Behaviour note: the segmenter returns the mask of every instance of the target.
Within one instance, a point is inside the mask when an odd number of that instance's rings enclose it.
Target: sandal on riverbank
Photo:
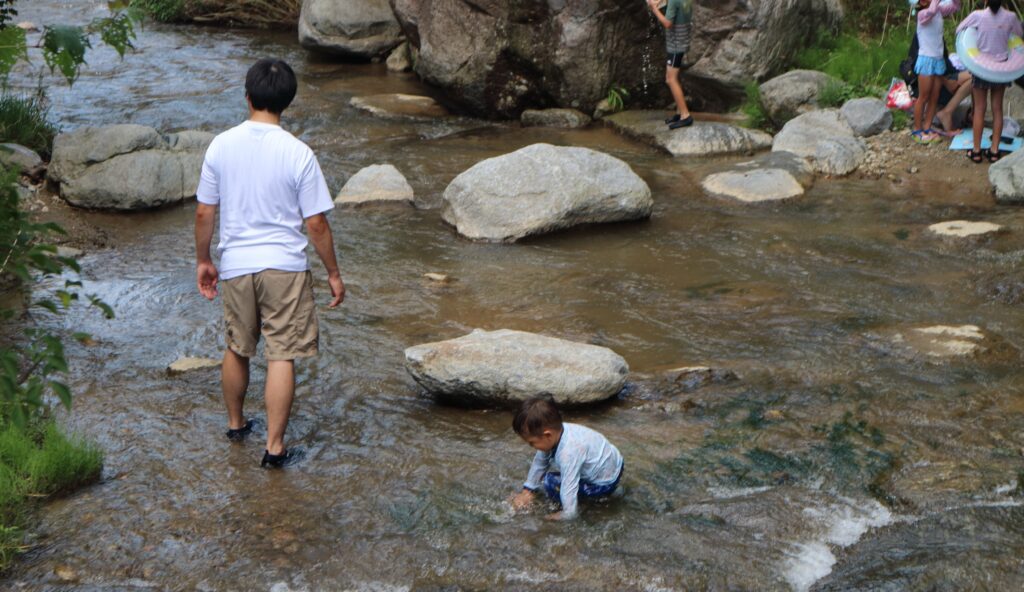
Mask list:
[[[920,144],[928,144],[934,142],[934,136],[928,135],[925,130],[913,130],[910,134],[914,142]]]
[[[251,433],[253,428],[255,425],[255,421],[250,418],[242,428],[232,429],[227,430],[226,437],[231,441],[242,441],[247,435]]]
[[[990,149],[985,150],[985,157],[988,159],[989,163],[995,163],[999,161],[1003,156],[1001,152],[999,151],[994,152]]]
[[[931,138],[926,141],[929,143],[937,143],[943,141],[943,135],[940,131],[932,129],[923,130],[923,135]]]
[[[967,156],[973,163],[979,164],[983,162],[984,152],[980,151],[968,150],[967,152]]]
[[[293,448],[285,450],[281,455],[272,455],[266,449],[260,464],[260,468],[271,469],[283,468],[294,464],[301,460],[304,456],[304,452],[300,449]]]

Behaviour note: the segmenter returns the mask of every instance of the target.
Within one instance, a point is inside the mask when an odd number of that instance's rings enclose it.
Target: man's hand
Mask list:
[[[336,308],[342,301],[343,303],[346,293],[346,288],[342,279],[340,273],[328,274],[328,280],[333,298],[329,306],[331,308]]]
[[[218,271],[212,262],[206,262],[201,262],[197,264],[197,284],[199,292],[209,300],[213,300],[217,295]]]
[[[524,488],[522,491],[512,497],[511,502],[514,510],[519,511],[525,510],[532,504],[534,497],[534,492]]]

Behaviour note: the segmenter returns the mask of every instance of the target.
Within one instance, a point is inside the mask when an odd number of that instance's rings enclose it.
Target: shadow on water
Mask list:
[[[240,79],[254,57],[274,53],[295,64],[302,86],[287,126],[316,149],[333,191],[364,165],[390,161],[406,174],[415,190],[417,207],[334,211],[331,216],[350,296],[339,310],[321,309],[321,356],[298,366],[298,391],[289,437],[308,451],[307,461],[282,474],[258,471],[262,432],[239,445],[225,443],[218,376],[213,371],[170,378],[164,368],[180,355],[219,356],[221,311],[195,294],[191,229],[193,204],[131,216],[83,214],[118,246],[84,256],[86,288],[113,304],[119,318],[107,323],[82,314],[67,323],[97,336],[93,347],[69,346],[76,407],[65,423],[103,446],[108,459],[102,483],[46,506],[32,550],[6,577],[24,590],[236,590],[267,589],[456,590],[909,589],[1020,588],[1019,452],[1024,442],[1024,384],[1019,369],[1024,330],[1015,293],[1024,245],[1024,217],[1019,210],[960,203],[955,196],[924,200],[900,187],[851,180],[822,182],[798,203],[752,208],[705,198],[696,181],[721,163],[674,160],[597,127],[574,131],[543,130],[460,118],[424,123],[380,121],[349,107],[350,97],[385,92],[428,93],[410,76],[389,74],[379,65],[344,66],[311,59],[286,34],[149,26],[140,33],[137,52],[122,62],[100,49],[74,88],[53,87],[54,113],[67,127],[128,121],[166,129],[225,129],[242,117]],[[570,525],[545,522],[545,508],[513,517],[503,499],[520,485],[532,455],[511,431],[509,411],[445,407],[424,396],[402,367],[405,347],[457,336],[476,328],[516,328],[612,347],[635,371],[625,396],[606,405],[566,412],[568,419],[596,427],[621,448],[627,461],[624,497],[585,507],[582,519]],[[437,206],[450,179],[480,160],[541,141],[594,147],[624,159],[649,183],[655,198],[654,216],[647,222],[588,227],[510,245],[478,244],[462,239],[441,221]],[[997,340],[985,356],[936,360],[901,347],[892,335],[931,324],[976,324]],[[1010,231],[967,247],[931,239],[923,229],[935,221],[982,215]],[[739,379],[684,389],[664,377],[664,370],[702,363],[733,370]],[[96,3],[47,1],[23,6],[23,17],[41,23],[92,16]],[[247,408],[261,417],[262,394],[254,387]],[[321,268],[313,264],[320,301],[328,291]],[[454,279],[440,286],[421,277],[431,270]],[[69,566],[79,581],[62,582],[55,567]],[[253,386],[262,384],[265,364],[255,361]]]

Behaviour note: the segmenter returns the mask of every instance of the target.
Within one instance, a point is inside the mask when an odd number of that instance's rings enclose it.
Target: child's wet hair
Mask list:
[[[253,106],[256,110],[265,110],[280,115],[291,103],[297,93],[297,81],[293,69],[285,62],[278,59],[261,59],[252,66],[247,73],[245,85],[246,95],[251,101]]]
[[[540,436],[545,429],[557,430],[562,429],[562,417],[551,396],[547,392],[523,401],[513,419],[512,426],[515,432],[522,437],[531,436]]]

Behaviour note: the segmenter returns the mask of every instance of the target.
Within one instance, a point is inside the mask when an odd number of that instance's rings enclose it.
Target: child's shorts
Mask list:
[[[996,83],[985,80],[975,75],[972,75],[972,80],[973,88],[981,90],[988,90],[1006,88],[1010,86],[1010,83]]]
[[[685,52],[677,52],[673,53],[667,53],[667,66],[669,67],[678,69],[682,67],[685,54]]]
[[[920,76],[943,76],[946,72],[946,64],[944,59],[940,58],[935,58],[927,56],[919,55],[915,64],[914,73]]]
[[[598,485],[582,480],[579,482],[578,498],[594,498],[607,496],[614,492],[620,481],[625,468],[623,467],[620,471],[615,481],[609,484]],[[561,477],[560,473],[549,472],[544,475],[543,483],[545,491],[551,501],[559,502],[560,498]]]

